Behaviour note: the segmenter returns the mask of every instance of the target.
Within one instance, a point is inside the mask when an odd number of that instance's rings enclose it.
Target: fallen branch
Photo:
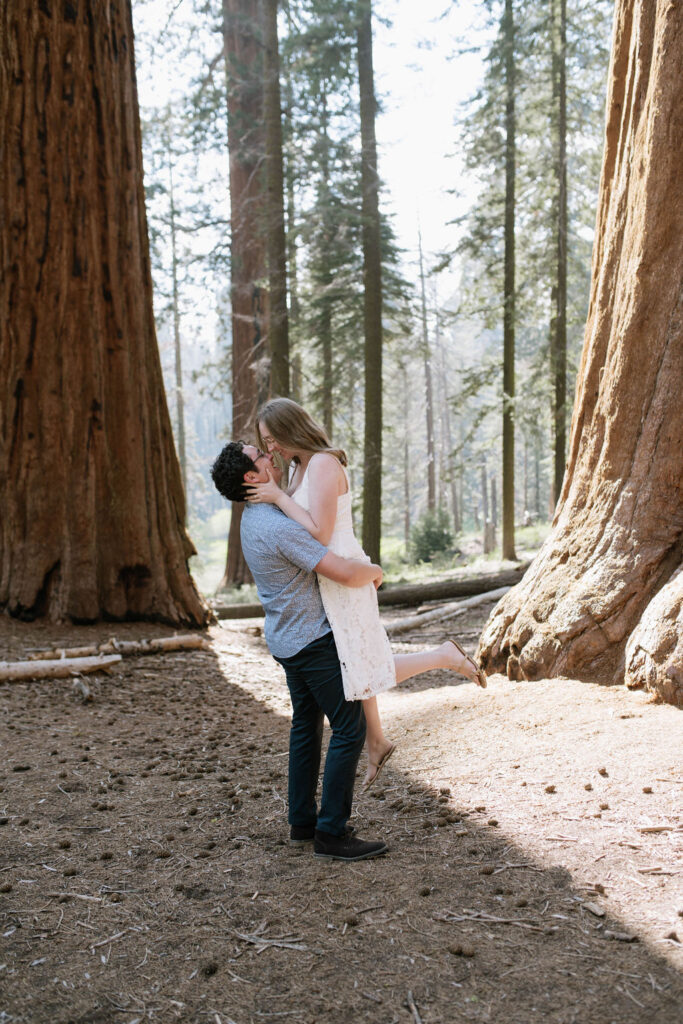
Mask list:
[[[498,573],[484,574],[472,577],[439,581],[425,584],[399,584],[380,589],[378,596],[379,606],[408,605],[419,605],[426,601],[465,597],[491,592],[503,587],[512,587],[520,581],[530,563],[526,561],[515,568]],[[264,617],[264,612],[260,603],[242,604],[228,604],[214,603],[211,608],[219,619],[235,619]]]
[[[511,589],[508,585],[464,600],[443,605],[429,611],[395,620],[386,624],[387,634],[392,635],[418,628],[427,623],[454,618],[465,613],[468,609],[491,600],[498,600]]]
[[[266,948],[273,947],[277,947],[299,951],[307,952],[311,951],[297,936],[292,936],[289,940],[285,939],[268,938],[258,934],[246,934],[235,931],[235,933],[240,939],[257,947],[256,952],[261,954]]]
[[[499,924],[517,926],[529,930],[540,932],[544,932],[545,929],[536,924],[525,919],[503,918],[496,917],[481,911],[468,910],[463,907],[463,914],[459,915],[447,910],[434,915],[435,920],[459,922],[480,921],[492,924]]]
[[[380,606],[401,605],[417,605],[427,601],[466,597],[492,591],[502,587],[512,587],[521,580],[530,563],[524,562],[512,569],[496,573],[483,574],[466,578],[445,580],[422,584],[402,584],[389,586],[379,591],[378,598]]]
[[[117,655],[77,658],[64,658],[56,660],[31,661],[23,662],[0,662],[0,680],[28,680],[44,678],[62,678],[74,675],[106,670],[121,661],[121,655]]]
[[[422,1024],[422,1020],[419,1013],[413,997],[412,991],[408,990],[407,997],[407,1005],[411,1012],[413,1017],[414,1024]]]
[[[50,898],[63,898],[63,897],[79,899],[86,901],[102,902],[102,898],[98,896],[95,896],[84,894],[75,893],[68,891],[62,892],[48,892],[46,895]]]
[[[124,929],[104,939],[89,945],[89,949],[92,951],[98,948],[111,943],[126,935],[130,929]]]
[[[203,636],[195,634],[187,634],[137,641],[122,641],[112,638],[97,645],[72,648],[58,648],[42,651],[34,651],[30,656],[31,660],[62,659],[92,657],[100,655],[116,654],[124,656],[192,649],[208,649],[209,645]]]

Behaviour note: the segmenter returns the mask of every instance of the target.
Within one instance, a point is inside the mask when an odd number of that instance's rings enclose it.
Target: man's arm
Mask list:
[[[314,571],[336,582],[349,587],[360,587],[372,582],[377,589],[382,584],[383,572],[379,565],[363,561],[359,559],[347,559],[334,554],[328,551],[327,553],[314,568]]]

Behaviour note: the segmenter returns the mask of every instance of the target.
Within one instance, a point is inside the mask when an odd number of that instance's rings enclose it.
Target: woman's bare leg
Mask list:
[[[377,704],[377,698],[373,696],[363,701],[367,729],[366,734],[366,743],[369,762],[376,765],[392,744],[384,736]]]
[[[446,641],[438,647],[407,654],[394,654],[396,682],[400,683],[414,676],[436,669],[450,669],[473,681],[477,681],[476,671],[471,661],[464,657],[452,641]],[[367,729],[366,736],[366,743],[368,758],[368,767],[364,780],[365,787],[376,777],[378,766],[393,746],[384,734],[378,709],[376,696],[363,701]]]
[[[368,760],[368,768],[364,780],[365,787],[376,777],[378,768],[383,759],[392,750],[393,745],[384,735],[378,710],[376,697],[371,697],[363,701],[367,729],[366,734],[366,744]]]
[[[394,654],[394,660],[397,684],[415,676],[436,669],[449,669],[458,673],[473,681],[477,680],[476,671],[471,661],[464,657],[451,641],[445,641],[439,647],[407,654]]]

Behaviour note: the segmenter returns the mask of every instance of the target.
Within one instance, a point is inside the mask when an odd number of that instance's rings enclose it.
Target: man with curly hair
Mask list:
[[[247,501],[241,522],[242,549],[265,611],[265,637],[272,656],[284,667],[292,704],[289,756],[289,820],[291,841],[298,844],[313,840],[316,857],[348,861],[367,859],[387,851],[384,841],[365,841],[354,835],[347,824],[351,811],[356,771],[365,738],[365,720],[361,701],[345,701],[341,669],[331,628],[325,614],[318,587],[317,573],[352,588],[382,581],[382,569],[376,564],[338,557],[313,538],[306,529],[284,515],[276,505],[249,503],[246,487],[269,481],[269,475],[279,483],[281,473],[271,456],[240,440],[227,443],[212,466],[212,477],[219,492],[230,501]],[[328,718],[332,732],[325,763],[320,808],[316,805],[324,717]]]

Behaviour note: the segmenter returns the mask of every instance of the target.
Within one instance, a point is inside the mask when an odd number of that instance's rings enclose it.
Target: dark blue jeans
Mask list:
[[[366,724],[361,701],[347,702],[344,697],[340,664],[332,632],[308,645],[291,658],[277,658],[284,668],[293,708],[289,756],[289,824],[303,827],[313,825],[322,831],[338,836],[343,835],[351,811],[356,770],[365,738]],[[316,792],[320,767],[324,716],[328,719],[332,732],[324,768],[322,795],[319,815],[316,806]]]

